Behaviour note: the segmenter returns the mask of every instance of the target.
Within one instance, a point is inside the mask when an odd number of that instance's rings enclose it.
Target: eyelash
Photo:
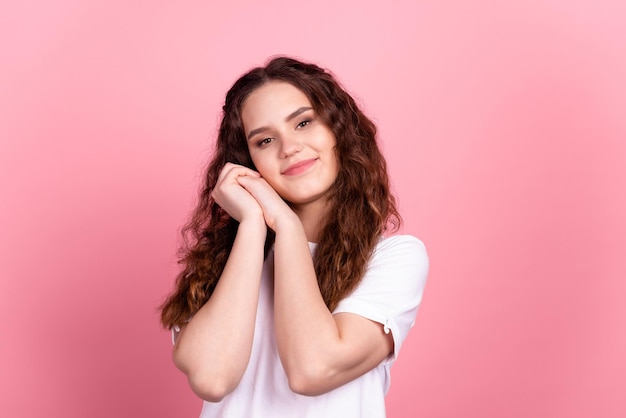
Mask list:
[[[273,141],[273,138],[271,138],[267,137],[269,138],[264,138],[258,141],[257,144],[260,147],[266,146],[267,145]]]
[[[257,146],[262,147],[266,146],[272,142],[274,138],[267,137],[269,138],[264,138],[260,140],[257,142]],[[313,121],[309,119],[305,119],[297,124],[296,127],[299,128],[303,128],[309,125],[309,124]]]

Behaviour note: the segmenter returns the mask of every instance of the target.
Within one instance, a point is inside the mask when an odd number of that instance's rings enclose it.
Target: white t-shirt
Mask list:
[[[385,332],[391,332],[394,340],[394,352],[378,366],[362,376],[327,393],[317,396],[305,396],[294,393],[289,389],[288,381],[280,360],[276,343],[273,313],[273,251],[269,254],[264,264],[257,313],[254,337],[249,364],[237,388],[218,403],[204,402],[200,418],[218,417],[225,418],[335,418],[385,418],[384,397],[390,385],[390,369],[409,330],[412,326],[422,297],[428,271],[428,258],[423,243],[413,236],[401,235],[379,240],[371,259],[364,278],[353,292],[341,301],[333,313],[350,312],[383,324]],[[316,244],[310,244],[313,253]]]

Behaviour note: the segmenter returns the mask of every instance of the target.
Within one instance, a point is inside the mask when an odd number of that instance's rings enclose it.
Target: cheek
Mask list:
[[[264,177],[269,176],[271,173],[270,169],[269,171],[268,160],[265,158],[263,158],[258,154],[251,153],[251,159],[255,166],[257,171]]]

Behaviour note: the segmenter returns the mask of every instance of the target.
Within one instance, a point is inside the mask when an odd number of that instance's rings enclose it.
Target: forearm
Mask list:
[[[333,364],[337,357],[341,340],[336,322],[325,304],[319,289],[309,247],[304,231],[299,224],[291,224],[282,231],[277,232],[275,244],[275,314],[277,341],[280,356],[292,386],[301,386],[300,382],[327,378],[331,380],[334,373]]]
[[[229,257],[222,274],[209,300],[193,317],[180,333],[174,349],[174,362],[188,376],[191,386],[198,395],[208,400],[217,401],[236,387],[248,364],[254,333],[254,329],[263,261],[263,248],[266,232],[264,222],[258,221],[241,222]]]

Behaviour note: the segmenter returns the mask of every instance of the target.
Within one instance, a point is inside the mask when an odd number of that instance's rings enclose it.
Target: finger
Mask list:
[[[292,210],[280,196],[265,179],[261,178],[243,177],[238,177],[237,181],[258,203],[262,209],[266,224],[275,231],[277,219],[286,219],[295,215]]]
[[[253,196],[263,207],[271,202],[282,203],[283,201],[279,195],[264,178],[241,177],[237,177],[237,183]]]
[[[237,175],[248,175],[256,177],[260,177],[260,174],[256,171],[248,167],[238,164],[228,162],[225,165],[223,170],[228,174],[231,173],[237,173]]]
[[[266,180],[260,177],[255,178],[251,177],[244,176],[240,176],[235,179],[241,186],[252,193],[256,192],[257,193],[261,192],[265,188],[273,190],[266,181]]]
[[[245,176],[260,177],[259,173],[247,167],[241,165],[230,163],[226,163],[219,174],[217,182],[220,183],[229,178],[233,179],[239,176]]]

